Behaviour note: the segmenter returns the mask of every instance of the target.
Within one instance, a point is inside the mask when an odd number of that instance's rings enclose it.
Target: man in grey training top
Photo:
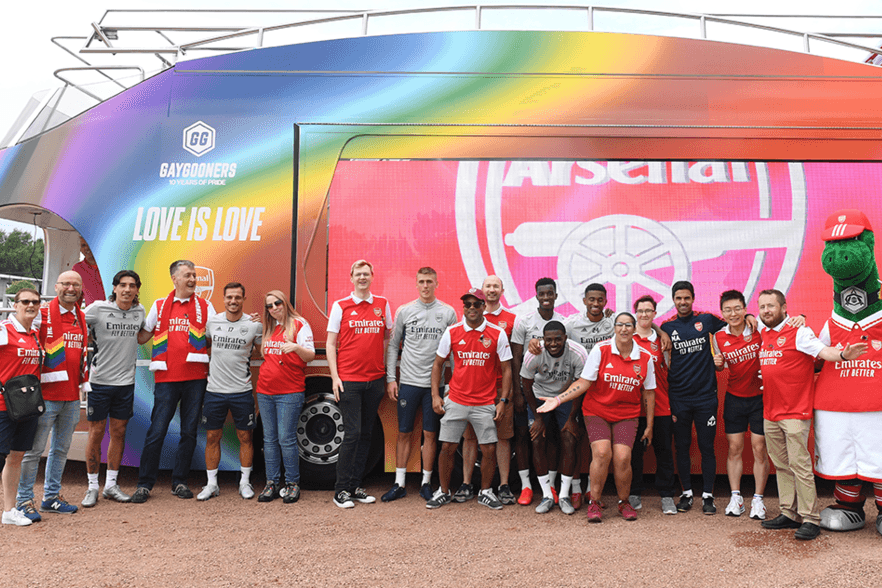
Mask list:
[[[440,339],[447,327],[457,323],[456,313],[452,307],[436,299],[435,293],[438,283],[436,271],[428,266],[418,269],[416,278],[419,298],[400,307],[396,313],[391,341],[387,348],[386,362],[387,380],[387,393],[397,404],[399,430],[396,453],[396,473],[394,486],[380,499],[387,502],[406,496],[405,476],[411,449],[411,437],[417,412],[421,411],[423,416],[422,475],[420,494],[426,501],[432,498],[432,491],[430,483],[436,452],[436,443],[440,418],[432,408],[431,385],[431,372]],[[399,347],[401,348],[400,385],[396,381],[396,368]]]
[[[209,319],[206,329],[206,336],[210,344],[211,351],[208,380],[202,414],[202,423],[206,429],[206,442],[205,457],[208,483],[197,496],[198,500],[203,501],[219,495],[217,477],[221,454],[220,443],[222,435],[222,428],[228,412],[232,413],[240,448],[239,453],[241,472],[239,491],[242,498],[249,499],[255,495],[250,479],[253,463],[253,430],[256,424],[255,401],[251,378],[250,361],[255,349],[260,347],[262,336],[262,324],[243,314],[245,288],[241,283],[231,282],[224,287],[224,313],[215,315]],[[295,502],[299,497],[299,489],[293,483],[283,489],[281,494],[286,502]]]
[[[129,503],[130,497],[116,484],[124,450],[127,424],[133,415],[136,362],[138,354],[138,334],[144,326],[146,313],[138,298],[141,281],[137,272],[123,269],[115,275],[112,282],[112,292],[108,300],[97,300],[86,308],[85,317],[95,349],[90,376],[91,390],[87,398],[87,418],[89,422],[89,433],[86,452],[88,488],[81,506],[88,508],[96,505],[99,495],[99,473],[101,458],[101,445],[105,432],[108,416],[110,438],[107,453],[107,470],[103,498]]]

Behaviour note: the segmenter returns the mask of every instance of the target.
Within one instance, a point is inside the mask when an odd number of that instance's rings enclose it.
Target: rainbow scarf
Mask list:
[[[209,363],[206,340],[206,326],[208,311],[208,303],[194,294],[185,304],[193,304],[195,311],[186,313],[189,320],[188,345],[188,353],[185,361],[199,363]],[[172,291],[165,299],[157,301],[157,322],[154,332],[153,339],[152,358],[150,366],[150,371],[164,371],[168,369],[167,361],[169,348],[169,320],[176,291]]]
[[[60,306],[57,296],[49,303],[48,312],[44,312],[40,327],[40,338],[45,350],[41,380],[44,383],[68,381],[69,379],[66,367],[66,346],[64,336],[64,324],[62,320]],[[80,360],[80,383],[88,382],[88,364],[87,360],[88,338],[88,332],[83,314],[79,307],[75,306],[71,312],[75,313],[74,329],[79,328],[83,334],[83,344]]]

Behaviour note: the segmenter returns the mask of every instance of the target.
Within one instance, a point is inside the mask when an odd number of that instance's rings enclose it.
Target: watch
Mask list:
[[[509,399],[504,397],[501,397],[499,400],[499,402],[503,402],[501,403],[506,404],[509,402]]]

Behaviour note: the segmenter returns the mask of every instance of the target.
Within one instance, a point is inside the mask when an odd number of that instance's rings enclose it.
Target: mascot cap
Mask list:
[[[865,230],[873,231],[873,230],[867,217],[864,213],[857,210],[850,209],[837,211],[833,213],[827,218],[822,239],[826,241],[842,240],[857,237]]]

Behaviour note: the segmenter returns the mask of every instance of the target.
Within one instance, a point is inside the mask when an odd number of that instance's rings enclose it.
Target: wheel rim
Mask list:
[[[329,464],[336,463],[340,446],[343,440],[343,423],[342,416],[332,394],[315,394],[307,398],[298,423],[297,436],[301,458],[307,462],[315,464]]]

